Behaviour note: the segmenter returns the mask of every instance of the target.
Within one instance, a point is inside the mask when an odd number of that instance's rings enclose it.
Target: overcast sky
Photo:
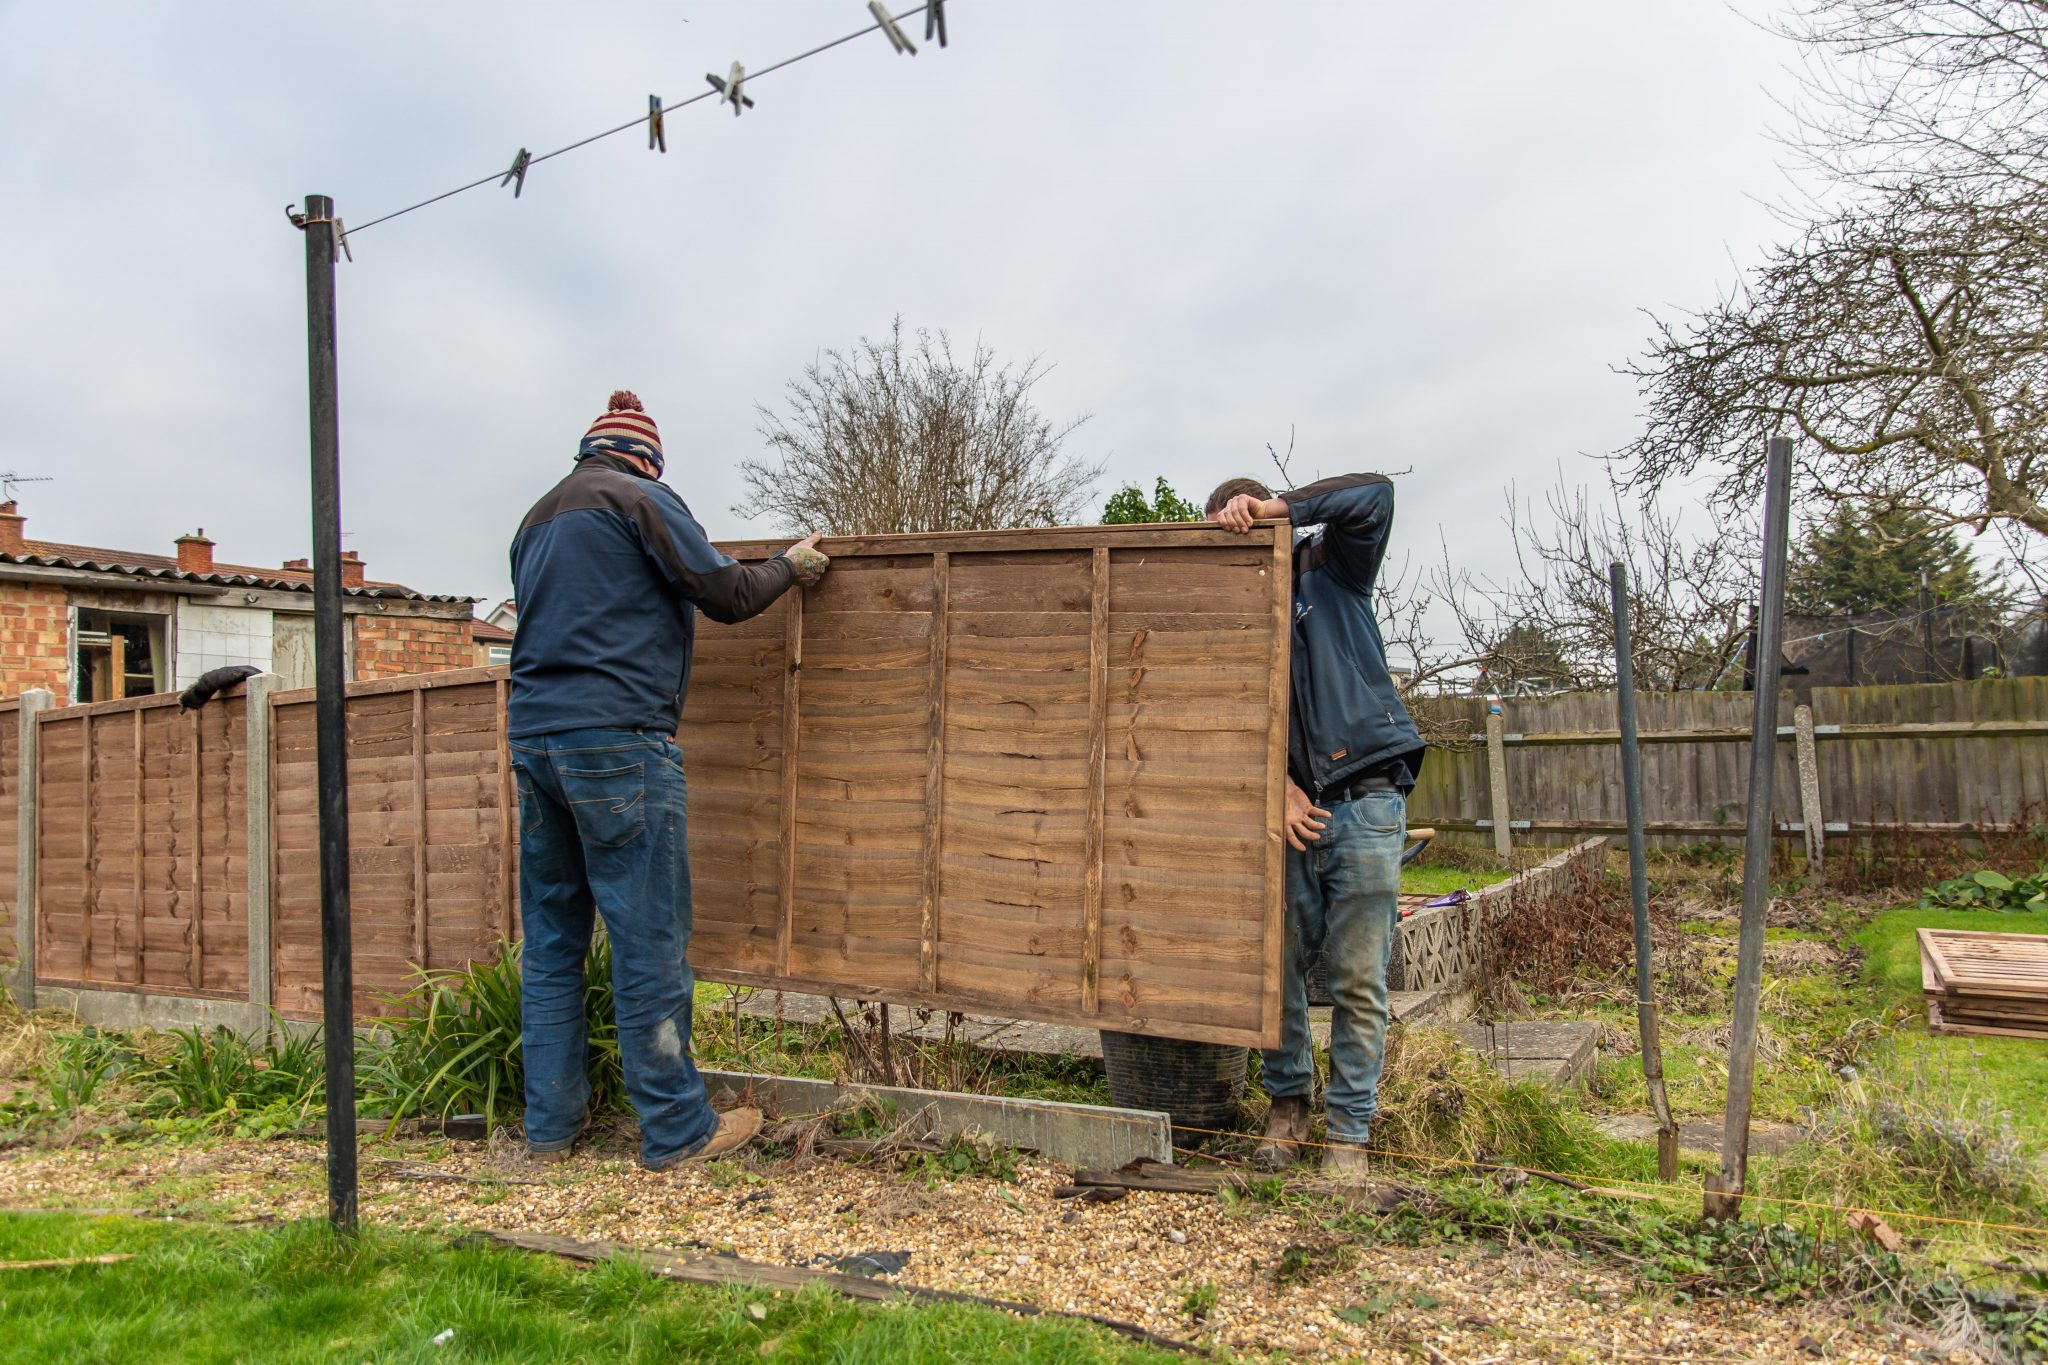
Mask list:
[[[1396,545],[1433,558],[1440,532],[1475,570],[1500,565],[1502,490],[1582,477],[1637,429],[1633,386],[1613,373],[1648,333],[1641,309],[1704,304],[1782,231],[1765,206],[1782,194],[1770,93],[1787,89],[1785,47],[1719,0],[1551,0],[1543,5],[950,0],[951,47],[898,57],[878,33],[763,79],[741,120],[707,103],[672,115],[664,157],[636,130],[534,168],[521,198],[490,185],[362,233],[339,281],[345,543],[381,578],[494,600],[509,590],[504,550],[525,508],[566,470],[577,439],[615,386],[633,387],[661,426],[671,481],[715,537],[767,531],[734,514],[740,459],[761,450],[755,411],[820,352],[887,329],[892,315],[1054,366],[1037,395],[1053,417],[1092,414],[1069,448],[1107,466],[1097,497],[1163,473],[1195,499],[1297,430],[1296,475],[1404,467]],[[285,206],[321,191],[355,224],[644,112],[649,93],[680,99],[738,59],[757,69],[866,23],[858,0],[644,4],[0,3],[0,468],[54,479],[17,488],[31,536],[168,553],[174,536],[203,525],[223,560],[270,565],[308,552],[303,249]]]

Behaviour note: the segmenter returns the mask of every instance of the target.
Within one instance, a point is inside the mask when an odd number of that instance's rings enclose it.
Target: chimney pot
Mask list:
[[[358,553],[352,550],[344,550],[341,554],[342,581],[344,588],[362,588],[365,583],[365,567]]]
[[[16,502],[12,499],[0,503],[0,554],[18,556],[25,554],[25,516],[18,512]]]
[[[213,556],[214,542],[206,538],[202,528],[194,534],[179,537],[176,542],[177,564],[179,572],[199,575],[210,574],[214,571]]]
[[[310,561],[306,557],[283,562],[281,568],[286,571],[305,572],[311,572]]]

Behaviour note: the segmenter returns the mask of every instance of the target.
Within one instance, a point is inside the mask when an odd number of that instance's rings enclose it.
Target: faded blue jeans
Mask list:
[[[681,752],[669,737],[650,731],[594,728],[557,732],[511,742],[520,806],[520,886],[523,930],[522,987],[527,1140],[535,1151],[570,1147],[585,1121],[590,1100],[584,1003],[585,964],[596,915],[601,915],[612,945],[612,972],[625,1085],[642,1130],[641,1161],[649,1167],[665,1166],[694,1152],[713,1136],[718,1122],[690,1053],[694,980],[686,956],[693,927],[686,839],[686,788]]]
[[[1376,1107],[1389,1015],[1386,977],[1399,918],[1400,857],[1405,840],[1405,797],[1391,790],[1331,804],[1326,829],[1306,853],[1288,849],[1286,869],[1287,942],[1284,962],[1281,1046],[1262,1054],[1262,1078],[1269,1096],[1310,1098],[1316,1076],[1307,1014],[1306,969],[1317,948],[1323,949],[1332,1001],[1331,1072],[1325,1095],[1328,1134],[1333,1141],[1366,1144]]]

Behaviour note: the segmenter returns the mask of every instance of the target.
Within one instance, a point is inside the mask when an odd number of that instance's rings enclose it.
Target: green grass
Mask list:
[[[0,1359],[30,1361],[477,1362],[605,1361],[830,1361],[838,1365],[908,1361],[1147,1362],[1177,1359],[1075,1321],[1023,1320],[971,1306],[858,1305],[815,1290],[795,1296],[670,1284],[624,1264],[581,1268],[529,1253],[450,1246],[424,1237],[367,1229],[358,1244],[342,1244],[319,1222],[240,1231],[132,1219],[0,1214],[0,1261],[133,1252],[135,1259],[115,1265],[7,1272],[0,1307],[8,1326],[0,1345]],[[438,1348],[432,1338],[452,1328],[453,1338]]]
[[[1909,1006],[1917,1011],[1916,1019],[1899,1028],[1894,1036],[1899,1065],[1953,1074],[1957,1082],[1981,1092],[2012,1113],[2016,1125],[2037,1145],[2048,1149],[2048,1040],[1932,1034],[1926,1029],[1916,931],[1922,927],[2017,933],[2048,933],[2048,914],[1906,908],[1875,915],[1855,938],[1865,952],[1864,983],[1874,1001]]]
[[[1401,891],[1406,894],[1444,895],[1459,889],[1475,891],[1504,880],[1510,875],[1506,869],[1492,870],[1478,870],[1415,862],[1403,868],[1401,876]]]

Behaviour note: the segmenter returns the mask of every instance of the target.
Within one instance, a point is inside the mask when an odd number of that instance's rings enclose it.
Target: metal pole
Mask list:
[[[1923,569],[1920,574],[1919,593],[1919,609],[1923,650],[1923,680],[1931,682],[1938,676],[1936,662],[1932,597],[1927,571]]]
[[[1720,1169],[1707,1177],[1703,1213],[1708,1218],[1737,1218],[1746,1181],[1750,1113],[1752,1106],[1772,842],[1777,719],[1780,681],[1785,568],[1787,555],[1791,440],[1777,437],[1768,439],[1760,616],[1749,771],[1742,903],[1729,1057],[1729,1070]]]
[[[344,630],[340,549],[335,280],[336,229],[332,200],[326,196],[310,195],[300,222],[306,246],[315,647],[317,781],[329,1220],[336,1230],[352,1236],[357,1226],[357,1169],[346,754]]]
[[[1658,1127],[1658,1167],[1660,1180],[1675,1180],[1678,1173],[1678,1131],[1669,1106],[1662,1061],[1658,1014],[1654,991],[1639,747],[1632,659],[1627,571],[1621,562],[1611,562],[1609,575],[1616,640],[1617,698],[1634,932],[1641,1061],[1652,1108]]]

